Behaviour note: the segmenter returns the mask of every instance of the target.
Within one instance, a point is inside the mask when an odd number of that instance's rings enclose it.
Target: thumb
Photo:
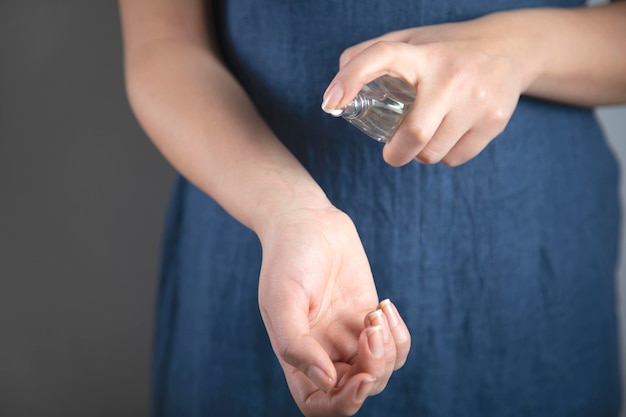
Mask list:
[[[335,367],[327,353],[317,340],[309,334],[305,334],[296,338],[285,346],[278,346],[274,349],[278,357],[287,364],[292,366],[304,374],[322,391],[327,392],[336,386],[337,375]]]
[[[310,333],[310,326],[307,314],[308,309],[299,308],[292,297],[290,301],[282,303],[276,301],[265,309],[261,303],[261,313],[274,351],[284,368],[285,364],[295,368],[307,376],[321,391],[328,392],[336,385],[337,373],[334,365],[325,349]],[[289,376],[288,369],[284,369],[286,376]]]
[[[420,50],[413,46],[403,42],[385,41],[377,42],[367,47],[344,63],[329,85],[324,95],[322,109],[331,115],[333,110],[345,107],[356,95],[365,84],[385,74],[400,78],[415,87],[419,78],[419,74],[424,57],[419,55]]]

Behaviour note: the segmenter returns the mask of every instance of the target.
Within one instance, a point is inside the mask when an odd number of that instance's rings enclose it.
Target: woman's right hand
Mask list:
[[[347,215],[328,204],[325,208],[293,210],[279,217],[259,235],[263,248],[263,262],[259,285],[259,306],[274,350],[284,371],[291,393],[303,413],[308,416],[344,416],[356,413],[368,395],[375,395],[384,389],[393,371],[404,365],[410,346],[409,332],[394,306],[388,301],[379,302],[368,261],[353,223]]]
[[[348,48],[341,57],[339,70],[326,92],[323,106],[327,112],[345,106],[366,83],[386,74],[404,79],[417,90],[417,97],[406,118],[383,150],[384,159],[393,166],[405,165],[415,158],[424,163],[436,163],[440,161],[452,166],[464,163],[477,155],[505,128],[516,107],[520,94],[581,106],[623,103],[626,99],[626,58],[615,51],[622,50],[626,33],[626,1],[599,7],[553,8],[534,8],[497,12],[464,22],[442,24],[396,31]]]
[[[513,40],[506,35],[508,26],[500,14],[470,21],[409,29],[387,34],[351,47],[342,53],[339,71],[325,93],[323,107],[328,112],[346,105],[365,83],[386,74],[405,80],[419,92],[405,120],[382,151],[385,161],[394,166],[401,166],[414,159],[426,163],[436,163],[440,161],[452,166],[462,164],[477,155],[504,129],[516,106],[520,95],[528,83],[524,76],[523,53],[525,44],[518,38]]]

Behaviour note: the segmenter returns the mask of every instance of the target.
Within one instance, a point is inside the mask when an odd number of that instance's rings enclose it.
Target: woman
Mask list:
[[[617,416],[620,404],[614,280],[618,224],[617,169],[589,106],[626,101],[626,3],[586,9],[579,0],[527,1],[333,1],[303,2],[232,0],[204,4],[199,0],[121,0],[128,93],[137,117],[158,148],[181,173],[172,202],[165,239],[154,363],[154,414],[161,416],[298,415],[296,404],[306,416],[364,415],[435,416]],[[364,84],[384,74],[400,77],[417,89],[416,103],[379,158],[380,146],[343,121],[326,116],[317,105],[324,88],[323,108],[329,112],[346,104]]]

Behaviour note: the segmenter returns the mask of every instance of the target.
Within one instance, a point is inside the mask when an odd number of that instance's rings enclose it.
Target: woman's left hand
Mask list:
[[[441,161],[451,166],[461,165],[476,156],[505,128],[517,104],[520,95],[529,84],[524,58],[530,51],[529,40],[507,35],[506,19],[498,19],[496,14],[471,21],[410,29],[390,33],[347,49],[340,58],[340,69],[324,95],[323,108],[327,111],[343,107],[356,95],[363,85],[385,74],[404,79],[417,90],[416,100],[402,124],[384,148],[383,157],[391,166],[402,166],[414,159],[431,164]]]
[[[283,369],[293,397],[303,414],[310,417],[353,415],[360,409],[367,397],[381,392],[394,372],[405,364],[410,347],[410,333],[396,309],[389,301],[379,302],[368,260],[353,222],[348,216],[328,203],[311,208],[285,209],[282,214],[268,222],[259,236],[263,247],[263,260],[259,284],[259,306],[273,348]],[[295,199],[285,203],[285,207],[300,203]]]

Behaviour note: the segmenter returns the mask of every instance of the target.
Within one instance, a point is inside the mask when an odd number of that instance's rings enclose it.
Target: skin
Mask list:
[[[258,234],[264,252],[259,285],[259,306],[270,339],[296,403],[306,416],[346,416],[355,414],[368,396],[382,392],[393,372],[404,364],[410,348],[410,334],[392,302],[380,302],[365,252],[351,219],[332,205],[318,185],[266,126],[243,90],[223,64],[214,43],[212,18],[205,19],[207,7],[201,0],[120,0],[128,96],[135,114],[153,142],[179,172],[223,206],[234,217]],[[383,150],[383,158],[396,167],[417,158],[430,164],[441,160],[450,165],[459,165],[479,153],[507,124],[521,93],[585,106],[626,101],[626,54],[615,52],[626,50],[626,9],[622,3],[600,8],[568,10],[540,9],[498,13],[464,23],[434,26],[391,33],[348,49],[340,58],[340,69],[325,95],[324,107],[327,111],[345,105],[365,83],[386,73],[403,78],[419,89],[418,99],[400,129]]]
[[[241,88],[223,65],[212,41],[210,26],[201,18],[205,14],[200,0],[129,0],[120,2],[125,51],[125,66],[128,95],[136,116],[157,147],[183,175],[217,201],[240,222],[256,232],[263,246],[263,261],[259,284],[259,306],[273,347],[282,366],[293,397],[304,414],[310,416],[353,415],[367,397],[383,390],[394,369],[404,364],[410,346],[410,334],[394,306],[388,302],[380,304],[368,262],[354,225],[347,215],[332,206],[319,186],[265,125]],[[372,322],[367,316],[376,309],[384,312]]]
[[[403,166],[415,158],[421,162],[431,164],[442,161],[451,166],[458,166],[476,156],[505,128],[522,94],[579,106],[592,106],[626,102],[626,2],[601,7],[570,9],[533,9],[496,13],[472,21],[409,29],[387,34],[351,47],[341,55],[340,69],[324,95],[323,109],[328,112],[345,106],[367,82],[386,74],[402,78],[419,91],[416,100],[405,120],[383,150],[383,157],[391,166]]]

